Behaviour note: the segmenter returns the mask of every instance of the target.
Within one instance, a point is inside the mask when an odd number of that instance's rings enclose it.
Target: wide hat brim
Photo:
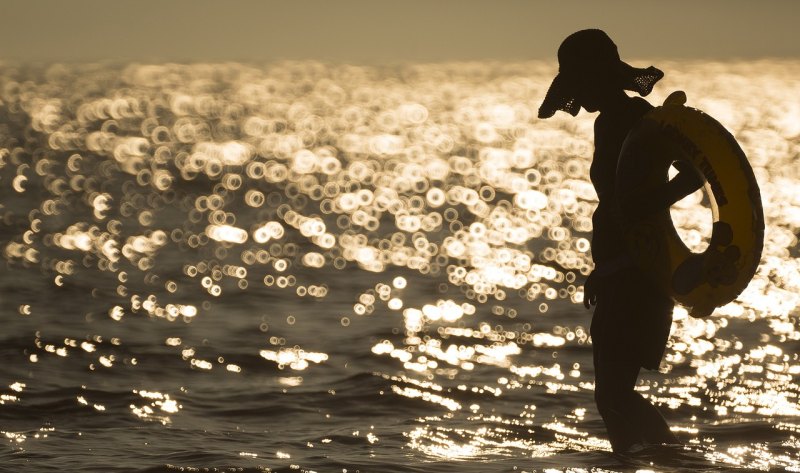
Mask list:
[[[553,80],[541,105],[538,112],[538,118],[550,118],[559,110],[569,113],[573,116],[577,115],[580,110],[581,106],[576,97],[575,88],[576,79],[573,73],[568,73],[561,71]],[[623,89],[635,92],[642,96],[648,95],[652,90],[654,86],[664,75],[662,71],[652,66],[645,68],[635,68],[624,62],[619,60],[617,73]]]

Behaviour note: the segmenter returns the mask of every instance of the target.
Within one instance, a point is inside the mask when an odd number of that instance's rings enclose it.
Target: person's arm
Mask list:
[[[635,193],[620,200],[620,206],[625,216],[633,221],[637,221],[662,210],[667,209],[676,202],[693,193],[704,186],[704,181],[690,163],[683,161],[677,161],[673,164],[680,172],[671,180],[654,189],[648,189],[646,193]]]
[[[593,305],[597,306],[597,299],[598,295],[601,291],[600,287],[603,283],[602,278],[595,270],[591,272],[584,283],[584,294],[583,303],[586,309],[590,309]]]

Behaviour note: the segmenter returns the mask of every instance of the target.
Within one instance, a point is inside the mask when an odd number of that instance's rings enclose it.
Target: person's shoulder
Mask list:
[[[596,137],[605,133],[628,126],[633,122],[637,121],[648,112],[655,108],[646,100],[640,97],[630,97],[628,102],[622,107],[610,113],[600,113],[595,120],[594,125],[594,131]]]
[[[594,124],[594,128],[595,138],[602,134],[604,130],[608,128],[611,122],[606,114],[600,113],[595,119]]]
[[[655,107],[648,102],[648,101],[641,97],[631,97],[631,109],[637,112],[642,114],[646,113],[651,110]]]

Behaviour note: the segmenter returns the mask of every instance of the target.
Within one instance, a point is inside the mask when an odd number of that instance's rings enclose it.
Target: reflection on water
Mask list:
[[[764,256],[754,280],[740,297],[707,320],[692,319],[679,307],[661,374],[645,374],[638,390],[662,408],[685,448],[629,464],[601,453],[610,450],[594,403],[588,314],[582,307],[582,279],[592,269],[589,241],[596,196],[587,176],[592,154],[592,115],[539,121],[534,115],[554,68],[540,63],[413,65],[396,68],[333,66],[304,62],[257,67],[245,65],[55,65],[42,69],[5,66],[0,72],[0,180],[3,254],[8,264],[2,275],[3,308],[8,327],[0,409],[12,454],[31,464],[67,467],[121,461],[101,448],[106,429],[115,428],[114,443],[135,453],[124,461],[141,469],[152,465],[329,468],[462,461],[457,468],[482,470],[481,461],[509,461],[518,470],[602,465],[606,468],[800,468],[798,448],[798,264],[795,235],[800,223],[800,108],[785,98],[800,96],[799,63],[662,63],[668,77],[650,101],[658,103],[675,88],[686,90],[690,105],[706,110],[733,131],[756,169],[767,217]],[[672,217],[682,238],[697,251],[705,247],[712,222],[700,191],[673,206]],[[92,448],[90,463],[48,463],[43,453]],[[187,441],[220,453],[181,457]]]

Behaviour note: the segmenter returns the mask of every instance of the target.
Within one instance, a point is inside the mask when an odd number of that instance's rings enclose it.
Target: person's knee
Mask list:
[[[602,412],[610,409],[619,411],[625,407],[625,403],[629,401],[630,395],[632,393],[627,393],[618,388],[598,384],[595,389],[594,398],[599,410]]]
[[[594,393],[594,398],[596,405],[601,409],[608,405],[609,397],[609,393],[598,385],[596,385]]]

